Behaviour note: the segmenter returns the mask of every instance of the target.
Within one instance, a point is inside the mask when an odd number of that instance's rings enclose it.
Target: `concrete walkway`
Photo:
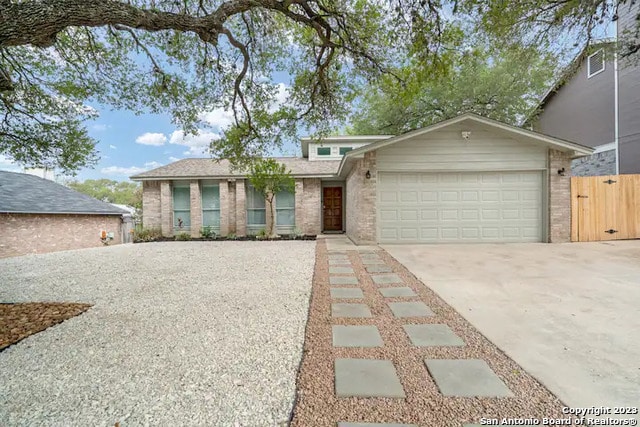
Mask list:
[[[609,406],[638,408],[640,394],[640,240],[611,242],[559,244],[415,245],[387,245],[383,248],[459,312],[493,342],[571,407]],[[638,418],[637,411],[635,415],[605,415],[614,418]]]

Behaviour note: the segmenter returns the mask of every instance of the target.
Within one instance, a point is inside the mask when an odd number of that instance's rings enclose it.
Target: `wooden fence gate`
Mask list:
[[[572,204],[571,213],[572,241],[581,242],[628,239],[640,238],[640,175],[612,175],[608,176],[586,177],[571,177],[571,194]]]

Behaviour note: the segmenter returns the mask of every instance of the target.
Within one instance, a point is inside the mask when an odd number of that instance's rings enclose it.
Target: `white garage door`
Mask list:
[[[379,243],[441,243],[506,242],[540,242],[542,238],[542,193],[542,171],[526,172],[476,172],[454,173],[402,173],[380,172],[378,176],[377,216],[378,230]]]

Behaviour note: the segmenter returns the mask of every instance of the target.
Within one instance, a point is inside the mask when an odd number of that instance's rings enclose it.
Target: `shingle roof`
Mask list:
[[[0,171],[0,213],[37,213],[60,214],[74,214],[121,215],[127,212],[108,203],[103,202],[54,182],[31,175],[19,173]]]
[[[222,160],[218,161],[210,158],[190,158],[177,161],[167,165],[145,172],[132,176],[131,179],[136,180],[159,178],[181,178],[196,177],[200,178],[213,177],[225,177],[244,176],[247,174],[237,171],[231,171],[229,160]],[[335,175],[340,164],[340,160],[332,161],[310,161],[307,159],[299,157],[283,157],[274,159],[283,164],[291,171],[293,176],[318,176]]]

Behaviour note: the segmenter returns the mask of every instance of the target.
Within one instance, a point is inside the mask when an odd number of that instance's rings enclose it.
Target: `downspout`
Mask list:
[[[620,163],[619,140],[619,87],[618,72],[619,74],[618,65],[618,40],[619,42],[618,33],[618,20],[614,21],[615,29],[615,39],[616,41],[614,55],[614,139],[616,162],[616,166],[615,171],[616,175],[620,174]]]

